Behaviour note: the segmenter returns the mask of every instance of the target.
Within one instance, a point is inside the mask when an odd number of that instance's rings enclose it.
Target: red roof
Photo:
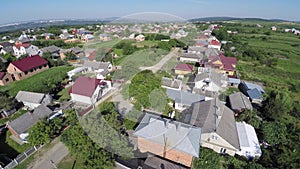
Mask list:
[[[193,66],[188,64],[179,64],[175,66],[174,69],[177,70],[189,71],[192,72],[193,70]]]
[[[0,72],[0,79],[1,81],[3,77],[4,77],[6,73],[4,72]]]
[[[96,50],[91,53],[90,54],[88,57],[89,60],[92,61],[96,60]]]
[[[74,84],[71,88],[69,92],[71,93],[80,95],[90,97],[92,96],[94,92],[98,85],[99,85],[100,81],[99,79],[91,78],[83,76],[81,76],[77,78]]]
[[[29,43],[25,43],[23,44],[18,44],[14,46],[19,49],[20,49],[21,45],[22,46],[25,48],[29,47],[31,45]]]
[[[232,65],[236,65],[237,63],[237,59],[234,57],[225,57],[224,55],[220,55],[220,59],[223,64],[224,68],[223,66],[223,69],[228,70],[234,71],[235,69],[236,68]]]
[[[208,44],[213,45],[221,46],[221,43],[216,40],[213,40]]]
[[[27,71],[34,68],[48,64],[48,61],[47,61],[39,56],[40,55],[33,55],[35,56],[31,56],[15,61],[10,63],[12,64],[23,72]]]

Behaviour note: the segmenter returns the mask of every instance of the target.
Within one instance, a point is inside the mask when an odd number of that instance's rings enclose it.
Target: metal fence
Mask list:
[[[30,148],[21,154],[20,154],[7,165],[4,168],[0,166],[0,169],[11,169],[15,167],[20,163],[27,159],[27,158],[38,150],[43,146],[41,145],[39,146],[35,146]]]

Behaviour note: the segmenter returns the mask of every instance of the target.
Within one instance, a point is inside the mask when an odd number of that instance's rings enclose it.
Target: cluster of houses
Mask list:
[[[292,33],[296,35],[300,35],[300,30],[298,30],[294,28],[290,29],[285,29],[284,32],[288,33]]]
[[[235,67],[237,62],[236,58],[226,57],[220,50],[221,43],[214,37],[202,34],[197,37],[195,46],[188,47],[186,51],[181,54],[179,60],[183,63],[179,63],[174,68],[177,79],[171,78],[163,77],[161,83],[162,87],[166,89],[166,93],[169,99],[174,100],[169,104],[174,106],[175,110],[179,112],[179,117],[176,121],[172,116],[164,117],[148,112],[146,112],[140,123],[133,133],[137,138],[137,147],[141,152],[150,154],[145,162],[148,165],[158,169],[162,165],[166,165],[173,168],[180,168],[191,167],[193,162],[193,158],[198,158],[201,151],[201,147],[205,147],[222,154],[227,154],[232,156],[237,155],[243,156],[249,159],[259,158],[262,153],[258,139],[254,127],[244,122],[237,122],[234,117],[246,110],[253,110],[253,104],[260,104],[263,100],[262,95],[265,91],[258,85],[235,78]],[[236,87],[241,91],[230,94],[226,101],[222,101],[217,97],[229,87]],[[194,83],[192,88],[184,88],[185,85],[181,79],[186,76],[190,76],[195,73]],[[199,63],[200,66],[196,71],[193,65],[187,63]]]

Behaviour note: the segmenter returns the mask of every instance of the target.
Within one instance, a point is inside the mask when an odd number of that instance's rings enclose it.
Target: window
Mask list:
[[[220,151],[220,153],[225,154],[226,153],[226,149],[225,148],[221,148]]]
[[[28,73],[28,71],[25,71],[25,75],[29,74]]]
[[[7,78],[4,80],[7,82],[10,80]]]
[[[19,73],[19,77],[22,77],[22,75],[23,74]]]
[[[216,136],[212,135],[211,139],[213,140],[217,140],[219,138]]]

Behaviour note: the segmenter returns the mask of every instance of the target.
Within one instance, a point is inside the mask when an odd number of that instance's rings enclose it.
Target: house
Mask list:
[[[34,45],[30,45],[29,47],[25,48],[26,53],[28,56],[32,56],[37,55],[41,53],[40,49],[36,46]]]
[[[240,149],[236,154],[243,156],[249,159],[260,158],[260,157],[262,154],[262,153],[258,139],[254,127],[244,122],[236,122],[236,127],[237,129],[240,146]]]
[[[147,168],[151,167],[151,169],[159,169],[163,168],[168,169],[189,169],[189,167],[187,167],[176,162],[171,161],[167,159],[163,159],[162,157],[153,155],[152,154],[148,156],[145,161],[143,167],[144,168],[149,169]]]
[[[203,58],[203,54],[189,53],[182,53],[180,56],[180,61],[183,62],[190,62],[199,63]]]
[[[12,135],[21,140],[21,141],[27,143],[26,138],[29,134],[28,135],[28,130],[37,123],[43,119],[50,117],[53,113],[54,112],[47,107],[43,105],[40,105],[32,111],[26,113],[16,119],[12,121],[7,123],[8,128]]]
[[[112,36],[108,34],[101,34],[99,35],[100,41],[105,41],[103,42],[109,41],[113,38],[110,37]]]
[[[195,88],[197,89],[201,89],[202,92],[205,93],[205,91],[213,92],[217,93],[221,91],[225,91],[225,90],[227,86],[227,75],[225,74],[221,74],[216,72],[215,70],[211,69],[207,68],[209,69],[204,70],[198,74],[196,76],[194,81],[195,83]]]
[[[18,59],[21,55],[25,55],[26,53],[26,48],[27,48],[31,45],[28,43],[24,43],[26,44],[18,44],[13,46],[13,51],[14,57],[15,55]]]
[[[88,41],[94,40],[94,36],[91,34],[86,34],[81,36],[81,40],[85,41],[86,42],[90,42]]]
[[[53,98],[52,100],[52,96],[48,94],[32,92],[24,91],[19,91],[16,96],[15,98],[18,102],[22,102],[24,105],[25,106],[31,110],[34,109],[39,106],[42,105],[46,106],[52,104]]]
[[[196,46],[189,46],[187,50],[187,53],[200,54],[204,54],[202,53],[206,51],[204,50],[208,50],[207,49],[206,47]]]
[[[62,49],[54,45],[50,45],[52,46],[48,46],[40,49],[41,51],[41,55],[45,54],[43,53],[49,52],[54,60],[55,59],[56,59],[60,57],[60,50]]]
[[[219,50],[220,52],[221,48],[221,44],[222,45],[219,41],[215,40],[213,40],[208,43],[208,48],[214,48]]]
[[[147,112],[138,126],[135,130],[133,134],[137,137],[137,141],[138,149],[142,152],[149,152],[156,155],[177,163],[190,167],[192,166],[192,162],[194,157],[199,157],[200,146],[201,128],[175,121],[155,115],[148,113]]]
[[[181,90],[182,86],[182,81],[177,79],[167,78],[168,77],[163,77],[162,80],[162,87],[164,88],[176,90]]]
[[[175,73],[176,74],[180,75],[184,75],[192,73],[194,68],[192,65],[188,64],[184,64],[180,63],[182,64],[178,64],[174,67]]]
[[[239,83],[240,85],[241,80],[236,78],[228,78],[228,85],[232,87],[238,87]]]
[[[77,74],[82,73],[86,73],[87,72],[87,68],[85,67],[79,67],[75,68],[72,70],[68,72],[67,73],[67,74],[69,78],[69,80],[72,80],[72,77]]]
[[[248,96],[251,101],[251,102],[260,104],[263,100],[263,95],[261,94],[265,93],[265,92],[262,87],[256,84],[250,83],[245,81],[241,81],[241,82],[238,87],[241,92],[247,96]]]
[[[274,26],[272,26],[271,29],[272,31],[276,31],[278,29]]]
[[[236,69],[237,59],[234,57],[226,57],[222,54],[221,54],[217,56],[209,56],[208,59],[204,65],[207,67],[211,67],[217,69],[219,73],[225,73],[229,76],[234,76]]]
[[[181,113],[180,117],[180,121],[197,127],[201,128],[202,133],[201,134],[201,146],[209,148],[219,153],[224,154],[228,154],[234,156],[237,151],[240,150],[240,146],[238,136],[236,125],[234,117],[234,112],[222,103],[219,99],[215,98],[215,99],[203,102],[199,102],[193,103],[190,108]]]
[[[14,80],[21,80],[30,76],[41,72],[45,70],[49,69],[48,62],[49,61],[47,61],[39,56],[40,55],[33,55],[35,56],[31,56],[21,59],[11,62],[7,68],[7,72],[12,75],[12,76]]]
[[[75,102],[83,103],[91,105],[92,104],[94,104],[104,95],[111,89],[111,82],[109,81],[100,80],[95,78],[91,78],[83,76],[81,76],[77,78],[75,82],[71,88],[69,92],[71,96],[72,101]]]
[[[0,86],[2,86],[10,84],[12,82],[13,82],[12,76],[9,74],[5,72],[0,72]]]
[[[239,113],[245,111],[246,109],[249,110],[253,110],[253,108],[250,101],[245,95],[240,92],[235,92],[237,93],[230,94],[229,97],[229,104],[231,108],[234,112]]]
[[[70,52],[77,56],[77,57],[81,57],[85,56],[85,53],[84,52],[80,47],[76,46],[77,47],[70,48],[69,51]]]
[[[145,40],[145,36],[141,34],[139,34],[139,35],[135,37],[135,39],[137,42],[141,42]]]
[[[9,42],[2,42],[4,43],[0,43],[0,54],[6,55],[4,54],[8,53],[13,53],[13,44]]]
[[[174,105],[175,109],[181,111],[189,107],[195,102],[204,101],[205,99],[209,99],[210,98],[205,98],[205,96],[197,94],[194,94],[189,92],[185,92],[180,90],[166,89],[167,97],[175,101]]]
[[[109,62],[97,62],[91,61],[85,60],[87,61],[84,61],[83,67],[85,67],[89,70],[88,71],[96,73],[100,75],[101,75],[102,79],[108,75],[109,75],[112,70],[112,64]]]

